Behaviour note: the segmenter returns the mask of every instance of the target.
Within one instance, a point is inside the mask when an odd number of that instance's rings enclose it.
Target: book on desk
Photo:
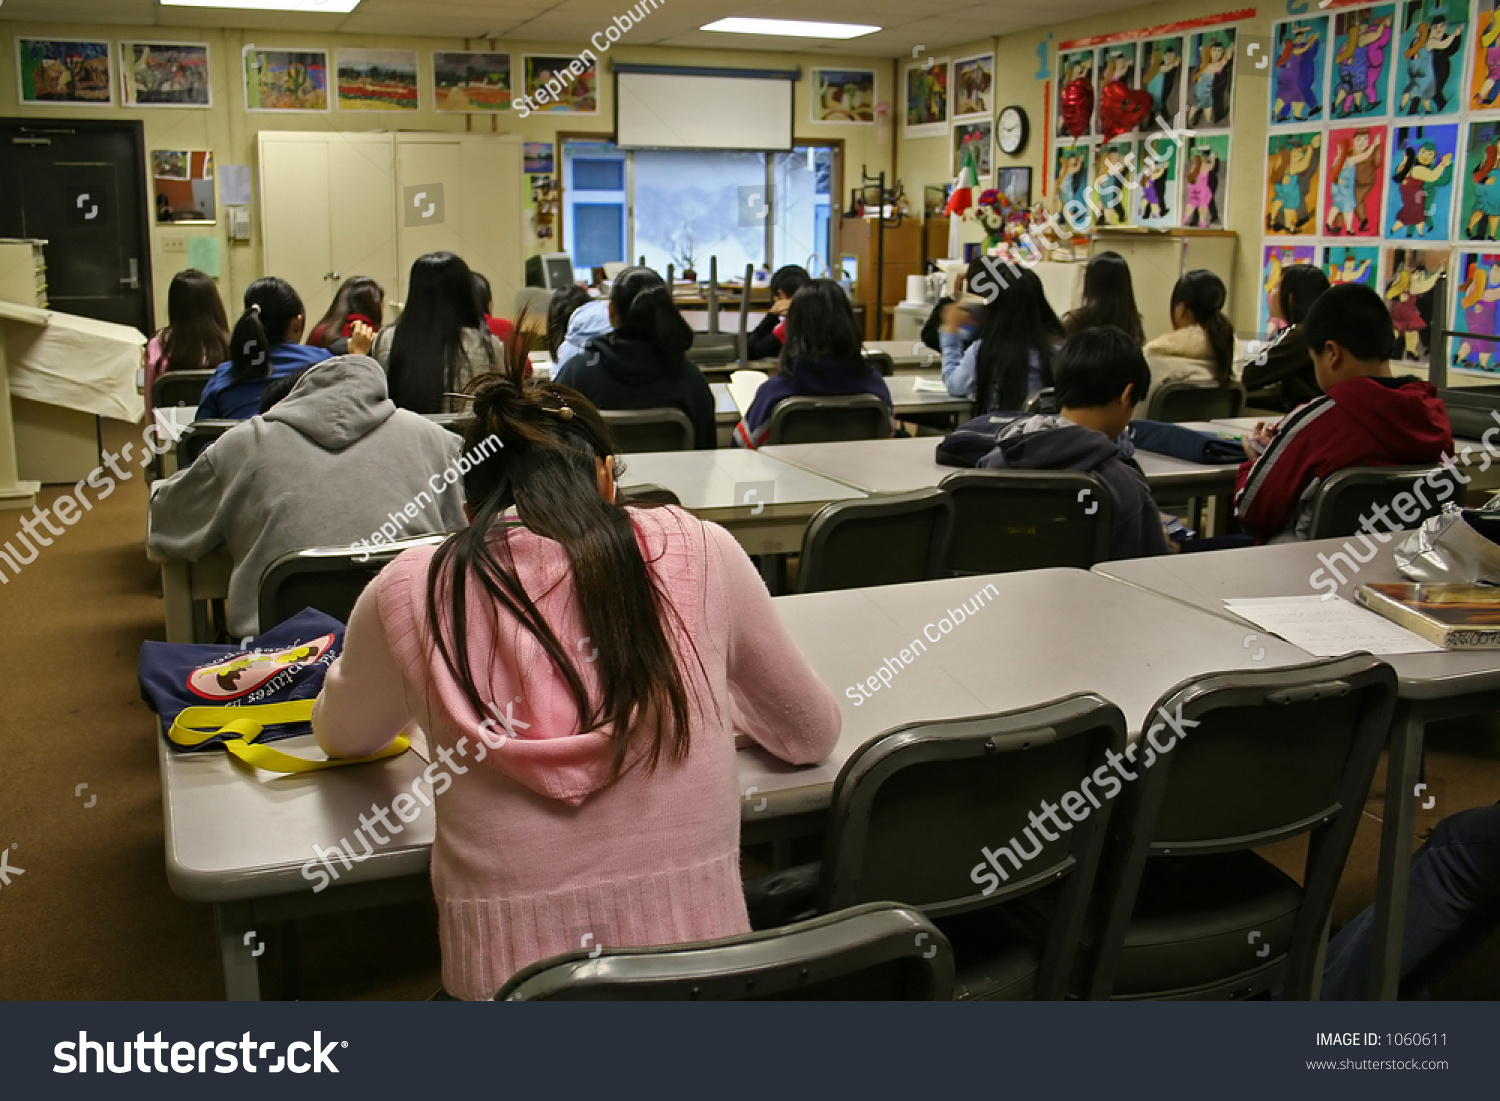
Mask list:
[[[1448,650],[1500,649],[1500,587],[1455,583],[1420,584],[1412,583],[1371,583],[1358,585],[1354,593],[1357,602],[1418,635]]]

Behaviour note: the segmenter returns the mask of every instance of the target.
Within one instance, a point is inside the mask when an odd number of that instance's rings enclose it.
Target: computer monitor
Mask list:
[[[559,252],[529,257],[526,262],[526,285],[542,287],[552,291],[575,284],[576,280],[573,264],[570,254],[565,252]]]

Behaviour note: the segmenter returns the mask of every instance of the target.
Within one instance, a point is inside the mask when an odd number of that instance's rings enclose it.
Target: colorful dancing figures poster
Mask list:
[[[1321,93],[1324,83],[1324,64],[1328,31],[1327,16],[1277,23],[1274,49],[1275,57],[1271,111],[1271,123],[1305,123],[1320,120],[1323,116]]]
[[[1403,10],[1401,45],[1402,69],[1397,78],[1396,114],[1408,117],[1446,114],[1456,111],[1460,104],[1464,38],[1469,0],[1408,0]]]
[[[1178,143],[1145,141],[1139,144],[1136,156],[1139,167],[1139,186],[1134,193],[1136,197],[1135,224],[1152,228],[1165,228],[1178,225],[1180,217],[1178,191]]]
[[[1484,371],[1500,371],[1497,354],[1500,350],[1500,341],[1482,338],[1500,335],[1500,254],[1464,252],[1458,256],[1454,327],[1459,333],[1474,334],[1453,338],[1453,365]]]
[[[1226,221],[1226,198],[1228,190],[1230,137],[1226,134],[1197,135],[1186,148],[1185,159],[1183,203],[1184,210],[1182,224],[1187,228],[1210,229],[1224,229]]]
[[[1329,246],[1324,253],[1323,268],[1331,284],[1358,283],[1374,288],[1379,274],[1380,249],[1372,246]]]
[[[1233,66],[1235,53],[1236,33],[1233,28],[1210,31],[1192,36],[1191,67],[1188,76],[1188,100],[1187,125],[1196,129],[1226,128],[1231,124],[1233,93]]]
[[[1385,176],[1384,143],[1388,134],[1384,127],[1357,127],[1329,131],[1328,150],[1327,192],[1325,198],[1325,231],[1328,236],[1380,237],[1381,231],[1381,215]]]
[[[1278,134],[1269,137],[1267,166],[1266,225],[1268,234],[1290,236],[1316,236],[1319,220],[1321,156],[1323,137],[1321,133]]]
[[[1445,240],[1449,237],[1453,201],[1452,197],[1458,134],[1458,125],[1397,127],[1394,131],[1390,162],[1394,167],[1391,179],[1392,194],[1388,203],[1387,237]]]
[[[1395,6],[1388,4],[1338,14],[1335,18],[1334,64],[1331,112],[1334,119],[1360,118],[1385,114],[1388,104]]]
[[[1397,339],[1396,358],[1409,362],[1424,363],[1428,362],[1431,330],[1433,319],[1434,290],[1445,271],[1449,256],[1447,250],[1428,250],[1393,248],[1386,250],[1383,277],[1384,296],[1389,307]]]
[[[1143,46],[1141,87],[1152,96],[1152,124],[1159,118],[1174,123],[1182,107],[1181,90],[1182,85],[1184,40],[1180,36],[1147,41]]]

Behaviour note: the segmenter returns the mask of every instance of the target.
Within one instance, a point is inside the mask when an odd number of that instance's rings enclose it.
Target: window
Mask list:
[[[565,142],[563,146],[562,177],[565,200],[562,211],[564,247],[570,252],[579,279],[587,283],[592,268],[625,259],[627,243],[626,158],[608,142]]]

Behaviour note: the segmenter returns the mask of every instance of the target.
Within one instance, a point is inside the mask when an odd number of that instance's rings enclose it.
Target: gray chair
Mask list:
[[[681,502],[677,494],[668,488],[653,483],[643,483],[620,488],[617,492],[617,499],[622,499],[621,503],[628,501],[640,501],[680,506]]]
[[[424,414],[425,418],[434,422],[460,436],[464,436],[474,420],[474,416],[470,411],[460,413],[446,413]]]
[[[866,350],[861,354],[868,365],[874,368],[884,377],[893,376],[895,372],[894,361],[890,354],[882,351],[870,351]]]
[[[1057,471],[967,470],[949,475],[939,484],[954,500],[954,523],[944,568],[948,575],[986,574],[1055,567],[1089,568],[1109,557],[1113,523],[1113,498],[1098,476],[1081,472]]]
[[[309,606],[346,623],[361,593],[386,564],[407,548],[442,543],[446,536],[432,535],[388,543],[374,549],[363,547],[336,547],[307,549],[283,555],[270,564],[261,576],[258,588],[258,616],[262,632],[281,623]]]
[[[601,415],[608,426],[618,451],[622,453],[689,450],[693,449],[695,437],[693,422],[678,408],[661,407],[630,410],[601,410]]]
[[[923,581],[939,576],[953,519],[953,505],[945,491],[932,488],[907,494],[883,496],[829,503],[813,516],[804,533],[795,592],[804,593]]]
[[[189,466],[215,441],[226,432],[245,422],[235,419],[194,420],[177,439],[176,450],[177,469],[182,470]]]
[[[1360,534],[1362,518],[1368,517],[1377,531],[1392,531],[1418,527],[1426,519],[1439,513],[1446,501],[1463,504],[1464,487],[1449,467],[1348,467],[1331,475],[1321,483],[1314,497],[1309,539],[1341,538]],[[1409,494],[1409,503],[1403,510],[1411,519],[1389,512],[1390,521],[1381,523],[1373,510],[1376,506],[1389,507],[1402,494]]]
[[[790,926],[713,941],[652,948],[604,948],[596,957],[584,950],[534,963],[516,973],[495,996],[496,1001],[553,1000],[948,1000],[952,996],[953,958],[944,936],[921,914],[891,902],[857,907]]]
[[[1397,680],[1391,667],[1367,654],[1278,670],[1214,674],[1183,684],[1163,697],[1148,715],[1148,730],[1158,727],[1152,757],[1139,752],[1133,763],[1139,779],[1124,785],[1095,898],[1097,923],[1086,928],[1088,995],[1096,998],[1181,1000],[1254,997],[1280,985],[1289,999],[1311,999],[1319,979],[1318,959],[1337,888],[1395,711]],[[1309,834],[1301,885],[1251,850]],[[1182,722],[1180,738],[1162,717]]]
[[[880,398],[872,394],[819,397],[802,396],[786,398],[776,404],[770,418],[769,445],[792,444],[888,438],[891,434],[891,411]]]
[[[1176,423],[1241,417],[1246,401],[1246,389],[1236,381],[1223,386],[1185,381],[1164,383],[1152,396],[1145,419]]]
[[[195,407],[200,403],[202,391],[213,374],[214,370],[189,370],[162,373],[154,380],[151,392],[151,403],[154,408],[167,408],[177,406]]]
[[[1025,404],[1024,412],[1028,414],[1054,414],[1058,412],[1054,387],[1044,387],[1029,396]]]

